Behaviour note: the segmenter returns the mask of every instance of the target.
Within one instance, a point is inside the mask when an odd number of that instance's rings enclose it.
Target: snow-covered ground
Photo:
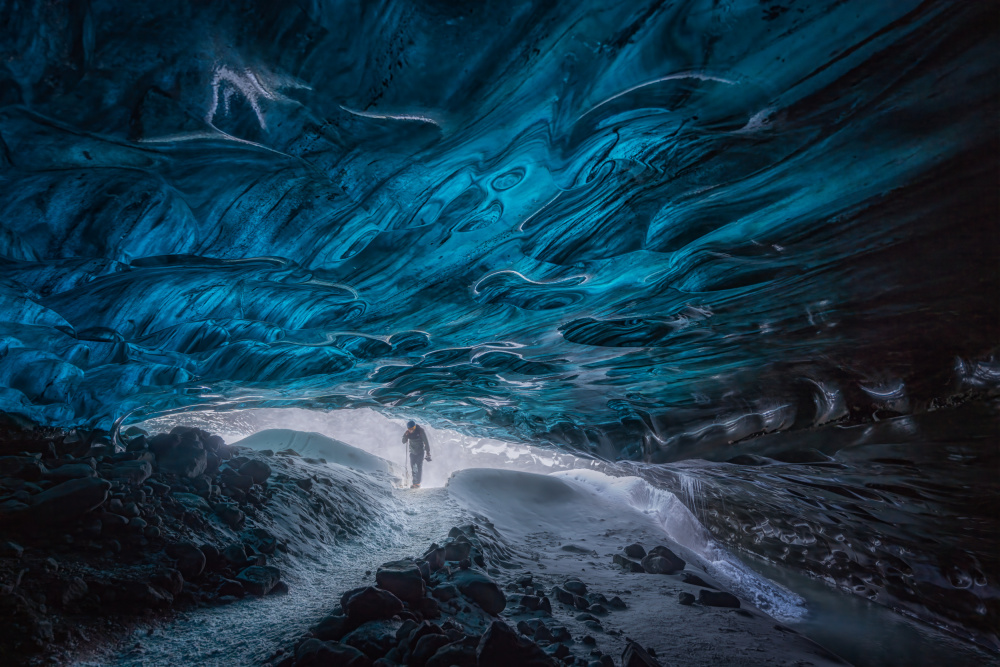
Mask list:
[[[599,649],[620,656],[627,636],[654,650],[667,664],[700,665],[736,664],[753,665],[839,664],[837,659],[806,638],[776,624],[776,618],[792,619],[804,613],[800,597],[750,571],[711,543],[703,529],[671,494],[653,489],[637,478],[613,478],[594,471],[576,471],[543,475],[497,470],[467,470],[454,475],[448,486],[449,494],[462,506],[489,519],[520,557],[520,564],[548,589],[574,576],[587,584],[591,591],[623,597],[629,607],[603,618],[605,633],[596,633],[575,618],[580,612],[554,604],[553,616],[576,636],[594,635]],[[697,595],[700,587],[682,583],[680,576],[628,573],[612,563],[612,556],[635,541],[648,548],[664,544],[688,562],[686,570],[742,598],[743,610],[679,605],[677,594],[685,591]]]

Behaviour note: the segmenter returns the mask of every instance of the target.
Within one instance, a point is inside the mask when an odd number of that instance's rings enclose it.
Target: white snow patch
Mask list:
[[[396,465],[382,458],[343,442],[316,432],[304,432],[287,429],[268,429],[253,434],[235,443],[235,446],[248,447],[258,451],[268,449],[279,451],[290,449],[305,457],[325,459],[329,463],[334,463],[365,472],[374,473],[384,473],[394,477],[400,475]]]

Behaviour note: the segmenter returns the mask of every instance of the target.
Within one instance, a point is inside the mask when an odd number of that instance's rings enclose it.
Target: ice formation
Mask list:
[[[762,517],[714,521],[714,531],[747,548],[816,567],[847,557],[860,588],[893,586],[891,603],[996,640],[996,552],[993,480],[963,496],[996,456],[980,450],[998,423],[994,407],[968,412],[959,436],[926,430],[922,416],[955,398],[988,395],[1000,385],[1000,283],[997,215],[998,19],[996,3],[923,0],[446,3],[391,0],[373,2],[68,2],[0,4],[0,410],[52,425],[94,427],[197,408],[367,407],[481,435],[566,447],[589,456],[658,463],[694,458],[759,462],[776,454],[796,475],[742,469],[741,494],[765,493],[785,521],[775,489],[794,492],[805,520],[772,530]],[[885,536],[872,505],[906,529],[917,549],[886,557],[883,542],[836,547],[851,535]],[[843,446],[878,444],[859,430],[839,435],[837,422],[889,436],[889,448],[924,442],[918,452],[832,458]],[[954,517],[961,544],[936,538],[937,510]],[[726,502],[709,474],[670,486],[704,484],[703,503]],[[846,500],[812,495],[844,483],[853,488]]]

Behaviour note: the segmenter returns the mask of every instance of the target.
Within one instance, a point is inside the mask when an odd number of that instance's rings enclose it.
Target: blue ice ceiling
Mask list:
[[[539,439],[609,456],[663,460],[702,456],[752,434],[926,410],[942,397],[997,384],[1000,371],[990,355],[1000,341],[996,186],[998,19],[995,3],[906,0],[621,2],[217,2],[76,0],[60,2],[0,2],[0,318],[0,408],[52,424],[110,425],[114,419],[199,406],[297,405],[307,407],[372,406],[492,435]]]

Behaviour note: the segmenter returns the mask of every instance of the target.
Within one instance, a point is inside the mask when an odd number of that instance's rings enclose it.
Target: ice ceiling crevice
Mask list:
[[[732,456],[729,444],[754,434],[925,410],[944,395],[997,385],[998,311],[996,8],[991,3],[891,2],[458,3],[436,2],[92,2],[0,3],[0,256],[0,408],[55,425],[108,425],[125,414],[148,416],[193,406],[377,407],[484,434],[545,441],[601,455],[658,461]]]

